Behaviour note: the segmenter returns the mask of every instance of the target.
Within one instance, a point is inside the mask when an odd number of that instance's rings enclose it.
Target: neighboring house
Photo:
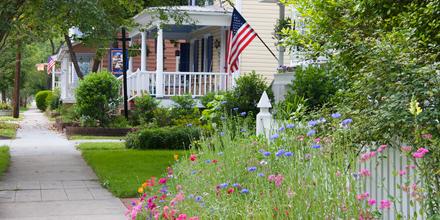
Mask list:
[[[148,93],[158,98],[164,98],[177,95],[190,94],[194,97],[200,97],[210,92],[223,91],[231,88],[237,75],[254,71],[266,78],[269,83],[277,71],[277,67],[284,62],[278,62],[256,37],[241,55],[239,73],[233,75],[226,73],[227,62],[226,64],[227,41],[231,19],[232,9],[216,0],[189,0],[188,3],[173,8],[188,15],[188,21],[178,24],[172,21],[162,24],[154,13],[147,9],[135,16],[134,21],[139,24],[138,28],[130,31],[129,35],[132,39],[131,46],[140,48],[139,56],[129,58],[128,83],[128,95],[130,100],[144,93]],[[278,3],[253,0],[235,0],[235,7],[241,12],[243,16],[275,54],[282,58],[285,53],[278,51],[274,34],[274,28],[278,19],[282,14]],[[62,101],[67,102],[74,102],[73,92],[78,83],[67,49],[63,48],[58,55],[58,61],[62,62],[61,81]],[[84,68],[90,70],[95,49],[86,50],[83,45],[76,43],[74,48],[78,56],[83,59]],[[109,58],[103,58],[100,69],[109,69]]]

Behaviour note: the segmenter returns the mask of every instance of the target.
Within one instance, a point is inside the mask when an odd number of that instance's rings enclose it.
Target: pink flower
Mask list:
[[[336,174],[337,177],[341,176],[341,172],[339,171],[337,171]]]
[[[368,202],[369,205],[372,206],[376,204],[376,200],[374,199],[369,199]]]
[[[416,152],[418,153],[422,153],[425,154],[429,152],[427,149],[423,148],[419,148]]]
[[[198,158],[197,157],[195,154],[191,154],[190,156],[190,160],[193,161],[194,161]]]
[[[406,175],[407,173],[407,171],[405,170],[400,170],[399,173],[400,176]]]
[[[403,152],[410,152],[412,149],[412,147],[410,146],[402,146],[401,149]]]
[[[387,147],[387,145],[382,145],[376,150],[380,153],[384,151],[382,150],[385,150]]]
[[[190,217],[189,220],[199,220],[199,217],[195,216],[194,217]]]
[[[427,149],[423,148],[419,148],[416,152],[411,155],[415,158],[423,158],[425,154],[429,152]]]
[[[420,136],[424,139],[431,139],[432,137],[432,135],[428,133],[429,134],[423,134]]]
[[[167,180],[166,178],[160,178],[158,182],[160,184],[166,184]]]
[[[369,193],[367,192],[364,193],[356,195],[356,199],[359,200],[363,200],[369,197]]]
[[[369,156],[371,157],[369,158],[376,156],[376,152],[375,151],[371,151]]]
[[[313,140],[317,143],[320,143],[321,139],[322,138],[317,138]]]
[[[371,176],[371,174],[369,170],[367,169],[363,169],[363,167],[360,171],[360,175],[366,177],[367,176]]]
[[[186,220],[187,219],[187,215],[185,214],[180,214],[176,220]]]
[[[282,183],[284,179],[284,176],[279,174],[277,175],[269,175],[268,178],[269,182],[275,182],[275,184],[277,187],[281,186]]]
[[[389,209],[391,206],[391,201],[387,200],[381,200],[381,203],[379,208],[382,209]]]

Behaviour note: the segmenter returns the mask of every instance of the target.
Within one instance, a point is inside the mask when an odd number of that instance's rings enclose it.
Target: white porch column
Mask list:
[[[56,76],[55,69],[55,65],[52,66],[52,72],[51,70],[52,76],[52,91],[56,90],[55,89],[55,80]]]
[[[133,72],[133,58],[130,56],[129,55],[128,72],[131,73]],[[130,49],[132,45],[132,41],[130,41],[129,43],[129,47]]]
[[[61,71],[60,80],[61,86],[60,84],[61,90],[61,99],[63,100],[67,98],[68,81],[69,77],[69,61],[67,57],[64,57],[61,62]]]
[[[162,28],[158,25],[157,39],[157,43],[156,66],[156,97],[160,98],[164,96],[164,87],[163,82],[164,84],[163,67],[163,32]]]
[[[146,61],[147,51],[146,33],[147,32],[143,31],[141,33],[141,71],[146,71],[147,69],[147,65]]]
[[[279,45],[278,64],[279,66],[283,66],[284,64],[284,54],[285,48],[281,45]],[[278,3],[279,5],[279,18],[280,20],[284,20],[285,18],[285,8],[284,4],[280,3]]]

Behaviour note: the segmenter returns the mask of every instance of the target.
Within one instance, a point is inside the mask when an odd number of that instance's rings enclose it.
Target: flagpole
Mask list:
[[[264,45],[269,51],[273,56],[275,59],[276,60],[278,61],[278,58],[277,57],[273,52],[262,39],[258,34],[257,32],[256,35],[258,38]]]

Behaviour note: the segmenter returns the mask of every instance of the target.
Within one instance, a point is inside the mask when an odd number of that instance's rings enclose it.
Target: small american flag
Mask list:
[[[257,34],[250,26],[247,22],[238,11],[234,8],[232,16],[230,31],[228,41],[228,55],[227,59],[228,63],[228,73],[232,73],[238,70],[239,66],[239,57],[242,52],[252,41],[257,35]]]
[[[49,56],[48,61],[47,68],[47,72],[49,75],[52,71],[52,69],[55,65],[55,61],[56,63],[55,59],[52,58],[52,56]]]

